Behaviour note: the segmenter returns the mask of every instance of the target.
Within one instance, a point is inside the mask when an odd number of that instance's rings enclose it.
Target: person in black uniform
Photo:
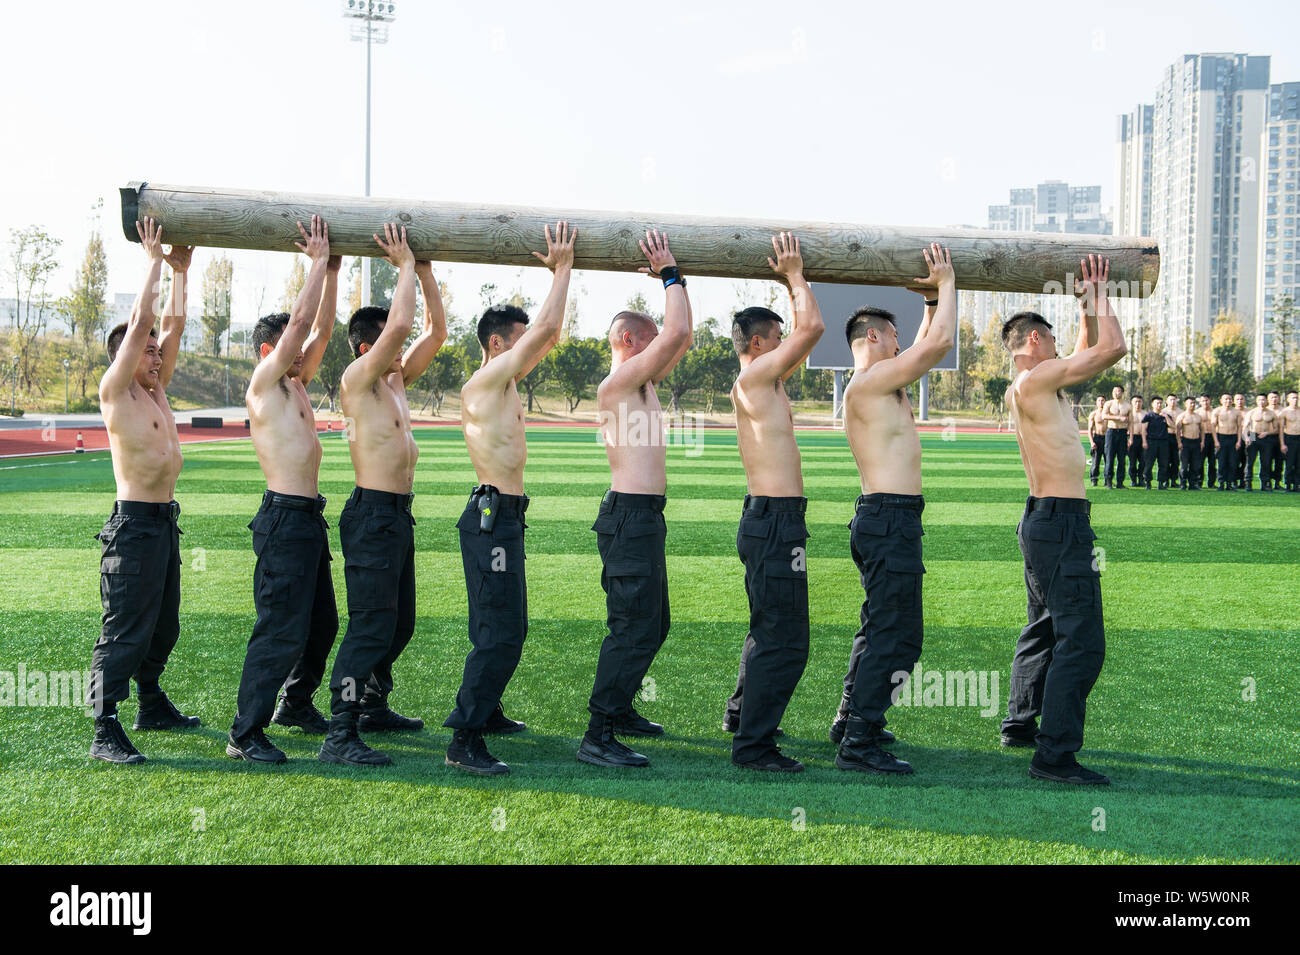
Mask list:
[[[1097,486],[1104,458],[1104,446],[1107,427],[1104,409],[1105,399],[1099,395],[1095,401],[1095,409],[1088,416],[1088,427],[1090,442],[1090,470],[1089,474],[1092,486]]]
[[[298,727],[308,734],[325,734],[329,724],[312,703],[312,695],[321,684],[338,625],[323,497],[317,491],[322,450],[306,388],[318,368],[334,327],[339,256],[330,256],[327,225],[314,215],[310,234],[299,224],[305,242],[297,244],[313,263],[291,314],[281,313],[260,318],[253,330],[253,343],[259,357],[245,396],[253,443],[269,486],[250,525],[256,557],[253,579],[257,618],[247,648],[238,691],[238,707],[226,748],[227,756],[258,762],[283,763],[287,756],[267,739],[264,731],[270,723]],[[284,687],[278,706],[275,695]]]
[[[103,610],[101,635],[93,646],[89,695],[93,704],[94,732],[90,756],[119,765],[146,761],[127,736],[118,719],[117,704],[129,697],[132,678],[137,684],[139,703],[134,730],[175,730],[199,726],[199,718],[181,714],[158,683],[179,637],[180,573],[179,506],[173,498],[182,460],[176,426],[165,392],[175,366],[185,319],[185,288],[192,247],[175,246],[165,253],[161,244],[162,229],[150,218],[135,225],[150,264],[148,274],[129,321],[112,329],[106,342],[110,364],[99,383],[99,396],[110,443],[118,496],[112,514],[96,537],[101,542],[100,591]],[[153,332],[162,262],[170,263],[174,275],[160,341]]]
[[[525,534],[528,498],[524,491],[524,469],[527,453],[524,414],[516,385],[556,346],[562,333],[577,230],[559,221],[554,235],[544,226],[547,254],[534,253],[553,273],[552,287],[531,329],[525,310],[509,304],[489,307],[477,323],[477,336],[483,352],[482,364],[461,390],[464,438],[478,481],[457,524],[467,590],[470,649],[454,708],[443,725],[454,730],[444,763],[470,773],[492,776],[508,772],[508,765],[488,752],[482,735],[523,732],[527,726],[504,715],[502,696],[520,661],[528,627]]]
[[[738,447],[748,483],[737,535],[737,551],[744,567],[749,619],[741,654],[736,689],[725,707],[723,730],[733,732],[732,763],[750,769],[786,772],[802,771],[804,765],[781,753],[775,742],[781,718],[806,666],[809,641],[805,512],[801,463],[784,380],[800,367],[825,330],[814,294],[804,275],[798,238],[785,233],[773,238],[775,260],[768,260],[789,291],[794,325],[783,342],[780,316],[765,307],[749,307],[733,315],[731,335],[741,368],[731,394],[736,417]]]
[[[1152,409],[1144,413],[1141,420],[1144,462],[1145,487],[1151,489],[1153,477],[1156,478],[1156,488],[1162,490],[1167,489],[1169,484],[1168,453],[1169,433],[1167,420],[1163,413],[1163,400],[1157,397],[1153,400]]]
[[[665,548],[666,441],[661,406],[654,386],[670,374],[691,344],[692,318],[684,282],[663,234],[649,230],[640,245],[650,264],[644,271],[663,281],[666,299],[663,331],[644,313],[623,310],[615,316],[610,329],[611,371],[596,390],[600,430],[611,468],[611,488],[604,496],[593,528],[602,562],[601,582],[607,598],[607,635],[601,645],[588,709],[591,716],[576,757],[582,762],[605,767],[645,767],[650,760],[621,743],[614,735],[661,735],[664,728],[637,713],[633,702],[670,628]]]
[[[1017,642],[1012,666],[1007,715],[1000,728],[1004,747],[1035,747],[1028,774],[1037,779],[1080,785],[1106,785],[1110,779],[1079,764],[1076,755],[1083,745],[1087,699],[1104,665],[1105,643],[1100,581],[1083,479],[1082,456],[1075,429],[1062,390],[1101,374],[1126,354],[1124,335],[1106,297],[1108,261],[1092,255],[1081,266],[1082,311],[1078,343],[1069,358],[1057,358],[1057,344],[1048,324],[1036,313],[1018,313],[1005,323],[1001,335],[1017,366],[1009,401],[1031,494],[1017,532],[1024,559],[1024,579],[1028,596],[1028,621]],[[1063,428],[1076,440],[1064,442]],[[1067,454],[1058,450],[1067,444],[1073,445]]]
[[[1202,394],[1198,400],[1198,413],[1201,417],[1202,427],[1202,445],[1200,453],[1201,464],[1197,474],[1197,486],[1213,488],[1217,483],[1217,453],[1212,418],[1213,412],[1208,395]]]

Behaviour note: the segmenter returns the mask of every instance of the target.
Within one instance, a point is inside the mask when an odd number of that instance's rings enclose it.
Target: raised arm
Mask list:
[[[1128,351],[1116,316],[1110,306],[1106,288],[1109,272],[1109,259],[1090,253],[1087,260],[1081,261],[1082,280],[1078,282],[1076,292],[1079,297],[1081,309],[1079,347],[1066,359],[1053,359],[1040,363],[1026,378],[1026,383],[1047,390],[1054,390],[1083,383],[1097,376],[1120,360]]]
[[[657,385],[667,378],[686,353],[693,345],[693,308],[688,294],[683,287],[687,316],[688,329],[686,335],[677,351],[664,367],[668,370],[662,372],[662,376],[655,379],[653,384]]]
[[[149,266],[144,285],[135,301],[125,334],[114,359],[101,379],[99,389],[100,401],[110,401],[126,390],[132,380],[155,323],[160,276],[164,257],[161,242],[162,228],[150,217],[135,224],[142,246],[149,259]]]
[[[957,324],[957,305],[955,276],[948,249],[933,242],[930,247],[922,250],[928,269],[927,276],[915,279],[909,288],[927,297],[932,296],[939,302],[928,322],[924,321],[913,344],[894,358],[874,363],[866,373],[865,380],[874,393],[888,393],[907,387],[928,373],[953,348]]]
[[[188,273],[194,246],[173,246],[164,255],[164,260],[172,271],[172,281],[167,304],[162,316],[159,343],[160,356],[162,362],[158,373],[161,386],[165,390],[173,375],[184,330],[187,312]]]
[[[408,387],[422,375],[447,337],[445,313],[438,284],[429,261],[424,260],[415,262],[414,270],[425,302],[423,327],[421,333],[402,356],[403,383]]]
[[[552,287],[534,322],[522,334],[514,346],[488,362],[480,373],[485,387],[504,387],[512,380],[516,382],[526,377],[558,342],[561,337],[573,262],[577,229],[562,221],[556,223],[554,237],[548,224],[543,227],[547,250],[546,255],[533,250],[533,254],[553,272]]]
[[[398,276],[385,326],[375,343],[349,365],[342,378],[342,385],[350,390],[369,387],[389,373],[401,354],[402,348],[411,329],[415,310],[415,293],[414,256],[407,242],[406,228],[387,222],[384,227],[384,238],[372,235],[388,262],[398,269]]]
[[[665,269],[672,269],[679,276],[665,287],[666,301],[663,327],[653,341],[641,352],[623,362],[607,381],[607,386],[620,391],[637,389],[643,384],[661,381],[669,375],[689,345],[692,334],[691,311],[683,282],[668,244],[668,236],[655,230],[647,230],[645,239],[638,243],[650,264],[639,270],[655,277],[661,277]]]
[[[303,359],[299,379],[305,387],[313,380],[326,351],[337,321],[337,297],[338,277],[342,259],[342,255],[330,255],[327,260],[326,270],[319,303],[311,330],[303,347]]]
[[[783,232],[773,237],[772,242],[776,258],[769,257],[768,263],[789,291],[792,305],[792,326],[787,336],[774,350],[755,359],[746,370],[746,378],[758,385],[771,381],[787,379],[807,357],[824,332],[824,322],[814,294],[802,271],[803,264],[799,240],[791,234]]]
[[[304,241],[294,244],[312,260],[306,280],[295,301],[289,321],[273,349],[259,360],[250,378],[249,393],[262,394],[274,386],[290,369],[303,347],[318,311],[329,258],[328,228],[319,215],[312,215],[310,234],[305,230],[301,222],[297,224]]]

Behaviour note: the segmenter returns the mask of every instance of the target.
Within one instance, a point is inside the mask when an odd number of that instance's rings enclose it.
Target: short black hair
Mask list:
[[[477,338],[483,350],[487,352],[491,336],[495,334],[506,338],[511,334],[513,325],[517,323],[527,326],[529,322],[529,316],[525,310],[517,306],[509,304],[501,304],[488,307],[477,323]]]
[[[865,338],[868,330],[874,328],[878,330],[882,329],[885,323],[896,326],[895,316],[887,310],[872,306],[863,306],[855,310],[846,322],[845,332],[847,340],[850,346],[858,339]]]
[[[262,344],[271,344],[274,348],[291,318],[287,311],[268,315],[259,319],[252,331],[252,341],[255,354],[260,358],[260,352]]]
[[[128,323],[120,323],[111,330],[107,338],[107,349],[110,362],[114,361],[117,353],[128,329]],[[149,333],[150,337],[157,337],[155,329],[151,328]]]
[[[355,358],[361,356],[360,345],[364,343],[373,346],[382,332],[389,313],[388,309],[376,306],[365,306],[353,313],[348,324],[348,339]]]
[[[1211,396],[1205,393],[1203,393],[1198,397],[1203,398],[1204,398],[1208,400]]]
[[[1132,397],[1131,395],[1131,400],[1144,400],[1142,395],[1133,395]]]
[[[1036,325],[1040,325],[1050,330],[1052,326],[1038,313],[1031,311],[1022,311],[1014,314],[1002,324],[1001,337],[1004,346],[1009,352],[1014,352],[1023,346]]]
[[[783,324],[783,318],[766,307],[752,306],[734,313],[731,332],[733,345],[738,355],[743,355],[748,353],[752,336],[756,334],[764,336],[770,333],[772,323]]]

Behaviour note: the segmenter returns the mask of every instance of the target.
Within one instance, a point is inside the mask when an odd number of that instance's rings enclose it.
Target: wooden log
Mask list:
[[[328,222],[332,252],[362,257],[379,254],[371,235],[389,221],[407,226],[409,243],[418,256],[443,261],[519,266],[539,266],[531,251],[544,251],[543,224],[565,219],[579,228],[575,268],[633,272],[646,262],[637,245],[647,227],[667,232],[674,253],[685,275],[770,279],[771,234],[788,229],[800,237],[807,279],[814,281],[900,286],[927,272],[920,250],[931,240],[948,246],[961,289],[1034,293],[1070,291],[1082,257],[1094,252],[1110,257],[1112,294],[1143,298],[1153,290],[1159,274],[1159,250],[1150,238],[961,229],[884,226],[516,207],[444,202],[310,195],[140,183],[121,188],[122,224],[127,238],[138,242],[134,224],[139,217],[152,217],[162,224],[164,242],[201,246],[292,252],[299,235],[295,223],[318,213]]]

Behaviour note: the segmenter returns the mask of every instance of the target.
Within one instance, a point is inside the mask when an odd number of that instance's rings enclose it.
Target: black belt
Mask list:
[[[263,506],[268,507],[276,507],[312,513],[323,513],[327,502],[325,497],[318,495],[315,500],[302,496],[282,494],[268,490],[264,493]]]
[[[180,510],[179,504],[174,501],[162,503],[129,501],[117,500],[114,505],[114,514],[120,514],[129,516],[158,517],[174,520],[178,517]]]
[[[922,495],[903,495],[880,493],[861,494],[857,499],[855,507],[859,509],[876,506],[923,511],[924,507],[924,501]]]
[[[528,495],[520,495],[502,494],[494,485],[480,484],[473,489],[470,496],[470,501],[487,494],[496,494],[496,507],[502,511],[516,511],[521,515],[525,513],[530,502]]]
[[[1077,513],[1086,515],[1090,514],[1090,501],[1084,499],[1052,497],[1036,498],[1031,496],[1027,500],[1026,512],[1043,511],[1055,513]]]
[[[666,495],[637,494],[608,490],[603,497],[602,504],[614,507],[637,508],[646,508],[662,512],[666,503]]]
[[[352,493],[350,500],[360,503],[377,504],[395,507],[410,513],[414,494],[400,494],[392,492],[356,487]]]
[[[743,506],[743,512],[752,512],[757,516],[767,512],[795,512],[801,514],[806,514],[807,502],[806,497],[780,497],[758,496],[746,494]]]

